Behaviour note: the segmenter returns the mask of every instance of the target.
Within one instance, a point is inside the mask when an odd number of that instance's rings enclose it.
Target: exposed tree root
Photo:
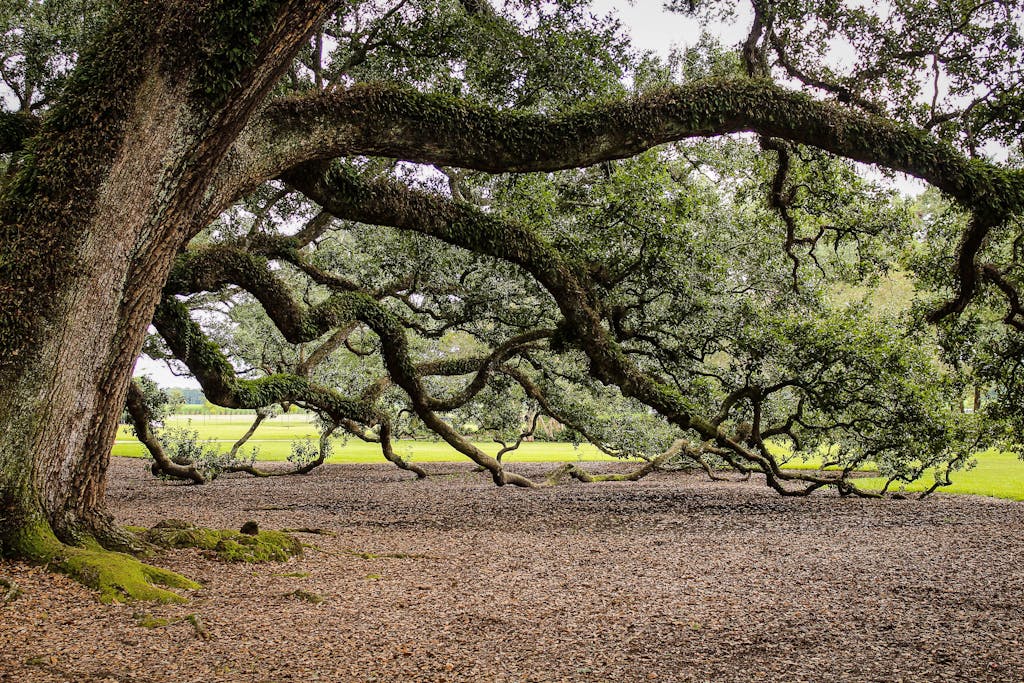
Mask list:
[[[100,600],[105,603],[139,600],[167,603],[187,601],[184,596],[161,587],[199,590],[201,585],[177,573],[143,563],[129,555],[104,549],[94,541],[89,541],[86,547],[69,546],[59,541],[47,524],[40,522],[22,528],[11,544],[12,554],[32,562],[47,565],[50,569],[66,574],[85,585],[98,591]]]
[[[196,548],[209,551],[219,560],[227,562],[256,562],[283,561],[302,553],[302,545],[296,538],[279,531],[260,531],[254,535],[246,534],[236,531],[199,528],[180,520],[166,520],[139,535],[142,540],[164,548],[174,549],[183,548]]]
[[[169,589],[199,590],[201,585],[175,572],[141,562],[130,555],[106,549],[93,537],[84,538],[82,547],[62,543],[44,521],[23,526],[5,545],[5,552],[64,574],[97,591],[102,602],[153,601],[164,603],[186,603],[186,597]],[[302,547],[298,540],[284,532],[264,531],[252,535],[226,530],[199,529],[185,522],[170,520],[151,529],[123,530],[124,535],[135,537],[135,546],[146,544],[167,548],[193,547],[208,550],[220,560],[231,562],[252,562],[283,561],[301,553]],[[9,597],[16,593],[16,586],[3,583]]]

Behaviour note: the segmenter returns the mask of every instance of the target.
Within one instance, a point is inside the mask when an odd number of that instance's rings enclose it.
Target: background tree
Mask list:
[[[903,202],[861,178],[857,161],[915,175],[937,187],[959,212],[941,267],[930,268],[931,320],[941,321],[949,349],[964,348],[976,332],[948,336],[973,297],[1008,309],[1005,341],[1016,340],[1016,243],[1024,185],[1021,171],[980,158],[984,146],[1019,134],[1020,4],[895,2],[883,10],[754,1],[748,39],[735,51],[709,40],[668,66],[632,58],[613,21],[592,17],[583,3],[352,2],[164,2],[89,3],[77,26],[64,3],[24,3],[7,16],[5,67],[18,103],[0,116],[0,150],[8,156],[0,203],[0,543],[4,551],[152,595],[145,579],[187,582],[97,549],[131,548],[133,541],[103,510],[103,475],[135,358],[151,321],[165,348],[196,376],[211,402],[228,407],[308,406],[333,425],[379,440],[386,456],[399,406],[490,473],[496,484],[536,485],[474,446],[447,415],[497,404],[550,414],[613,449],[629,450],[633,439],[571,412],[587,396],[660,417],[651,461],[681,453],[718,458],[741,472],[758,471],[780,494],[803,495],[826,485],[857,494],[848,474],[869,459],[895,482],[933,466],[956,467],[977,447],[997,437],[987,414],[966,420],[949,409],[964,386],[957,363],[938,363],[930,327],[833,302],[837,285],[882,271],[915,236]],[[280,333],[279,350],[257,361],[242,338],[214,343],[216,330],[189,306],[232,316],[257,303]],[[779,441],[799,455],[830,447],[837,470],[799,473],[782,469]],[[41,16],[64,41],[25,41],[26,27]],[[686,3],[698,16],[730,16],[734,3]],[[436,343],[455,332],[473,338],[471,354]],[[836,65],[828,50],[838,41],[854,56]],[[1013,359],[1013,344],[983,346]]]

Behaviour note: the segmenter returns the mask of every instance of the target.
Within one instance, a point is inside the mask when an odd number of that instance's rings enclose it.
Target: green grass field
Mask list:
[[[945,493],[984,495],[1024,501],[1024,463],[1013,454],[990,451],[977,455],[977,465],[972,469],[954,474],[952,486],[939,489]],[[288,458],[291,441],[307,438],[317,440],[317,433],[307,414],[289,414],[265,421],[247,446],[259,448],[258,459],[262,461],[280,461]],[[167,427],[183,427],[199,431],[200,439],[216,441],[224,452],[249,428],[252,415],[218,415],[172,416],[167,423]],[[558,462],[614,460],[587,443],[578,447],[568,443],[530,442],[504,456],[505,462]],[[399,441],[394,445],[397,453],[416,462],[461,462],[467,459],[443,442],[425,441]],[[338,441],[328,463],[365,463],[384,462],[378,446],[350,438],[344,446]],[[119,456],[141,457],[145,455],[144,447],[122,426],[111,454]],[[860,479],[856,483],[863,489],[880,488],[885,482],[881,479]],[[931,485],[930,475],[907,487],[907,491],[921,491]],[[501,446],[491,441],[476,444],[487,453],[496,454]],[[814,467],[813,463],[793,462],[791,467]]]
[[[938,489],[944,493],[967,494],[990,496],[1015,500],[1024,500],[1024,463],[1014,454],[995,451],[987,451],[976,456],[977,463],[975,467],[969,470],[954,473],[952,477],[953,485]],[[926,490],[934,481],[929,475],[908,486],[906,490],[911,492]],[[884,479],[857,479],[857,485],[863,488],[879,488],[884,485]]]
[[[284,461],[289,454],[291,441],[309,438],[315,441],[318,435],[308,415],[283,415],[264,422],[256,433],[246,444],[245,449],[257,447],[259,461]],[[215,441],[222,450],[228,451],[235,441],[242,436],[251,424],[252,417],[243,415],[214,415],[184,416],[176,415],[167,420],[167,427],[181,427],[199,431],[200,439]],[[520,448],[503,456],[505,462],[554,462],[615,460],[586,443],[577,448],[569,443],[532,442],[523,444]],[[400,455],[418,462],[464,462],[467,458],[443,442],[402,440],[395,443],[395,451]],[[344,445],[338,440],[328,463],[362,463],[385,462],[378,445],[350,438]],[[146,454],[145,449],[123,425],[111,454],[118,456],[141,457]],[[492,441],[475,444],[486,452],[495,455],[501,447]]]

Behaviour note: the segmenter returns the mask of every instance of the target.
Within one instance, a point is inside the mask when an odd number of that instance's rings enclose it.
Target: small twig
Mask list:
[[[300,527],[298,528],[288,528],[280,529],[281,532],[288,533],[300,533],[321,535],[330,536],[337,536],[336,532],[321,528]]]

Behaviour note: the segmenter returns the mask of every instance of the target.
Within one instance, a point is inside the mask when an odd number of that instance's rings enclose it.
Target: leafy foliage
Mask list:
[[[808,3],[796,0],[666,3],[703,21],[741,24],[750,31],[741,46],[726,45],[709,33],[665,60],[633,50],[616,17],[595,16],[585,2],[374,0],[341,3],[303,46],[276,86],[262,128],[285,131],[237,165],[307,145],[292,164],[253,182],[176,257],[147,350],[196,374],[213,402],[230,407],[302,406],[318,412],[322,442],[296,442],[290,459],[300,472],[324,460],[334,431],[380,444],[385,458],[408,467],[389,445],[395,434],[444,439],[492,473],[496,482],[529,485],[471,444],[466,435],[497,440],[507,452],[553,425],[614,455],[720,466],[760,474],[781,494],[803,495],[824,486],[855,494],[854,471],[874,466],[891,487],[934,472],[940,485],[978,449],[1009,445],[1024,421],[1019,401],[1024,313],[1019,302],[1022,175],[983,157],[986,146],[1016,143],[1021,129],[1021,5],[1017,2]],[[2,16],[4,77],[23,111],[49,111],[49,93],[60,93],[104,5],[49,2],[22,3]],[[233,3],[217,0],[170,23],[174,31],[201,24],[192,92],[210,112],[241,87],[283,2]],[[502,156],[457,168],[400,159],[447,159],[442,137],[473,147],[488,139],[514,158],[566,153],[550,173],[482,173],[471,168],[502,168]],[[167,432],[163,444],[176,460],[215,474],[230,467],[255,473],[252,456],[222,456],[188,432]],[[930,178],[957,203],[933,191],[911,200],[893,189],[891,174],[867,174],[860,161],[876,161]],[[359,135],[410,141],[409,153],[367,157],[343,152]],[[579,164],[579,147],[622,135],[625,149]],[[346,93],[356,114],[334,141],[323,131]],[[793,459],[822,461],[821,471],[800,474],[784,468]],[[161,396],[144,385],[157,420]],[[245,130],[242,140],[260,139],[265,130]]]

